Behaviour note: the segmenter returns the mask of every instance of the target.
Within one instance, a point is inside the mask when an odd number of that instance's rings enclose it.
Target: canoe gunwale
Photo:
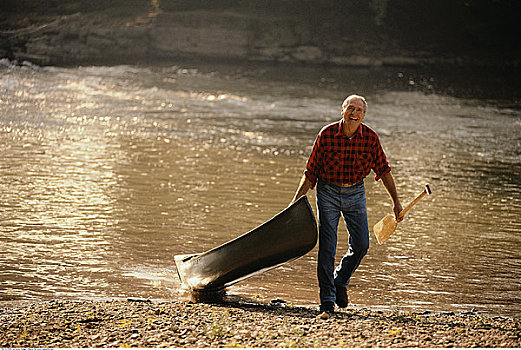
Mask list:
[[[318,232],[315,218],[307,197],[303,196],[297,201],[267,221],[253,229],[229,241],[203,253],[196,254],[178,255],[174,257],[178,275],[183,285],[192,291],[218,291],[252,276],[272,269],[303,256],[315,247],[318,237]],[[266,249],[259,248],[264,244]]]

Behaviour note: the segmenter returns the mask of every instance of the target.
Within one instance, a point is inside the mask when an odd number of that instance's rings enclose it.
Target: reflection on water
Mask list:
[[[112,67],[44,68],[27,65],[19,68],[4,60],[0,68],[0,146],[3,156],[0,161],[0,300],[113,297],[148,297],[166,299],[181,297],[172,256],[208,250],[253,228],[285,208],[293,196],[316,133],[326,124],[339,118],[339,103],[352,90],[366,95],[370,103],[366,122],[378,131],[389,157],[403,203],[413,199],[427,182],[434,193],[419,203],[384,246],[371,237],[371,249],[352,280],[350,300],[358,306],[425,310],[467,310],[473,308],[493,314],[521,316],[521,236],[521,114],[519,88],[495,86],[482,85],[483,73],[475,85],[470,75],[459,85],[460,72],[433,72],[398,69],[350,69],[215,65],[150,67]],[[303,258],[233,286],[229,292],[267,300],[279,297],[296,304],[317,303],[316,249]],[[382,185],[369,177],[366,181],[370,227],[392,209]],[[341,224],[339,253],[347,249],[347,232]]]

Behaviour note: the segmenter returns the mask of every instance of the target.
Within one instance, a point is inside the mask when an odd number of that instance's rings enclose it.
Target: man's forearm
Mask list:
[[[293,198],[291,203],[293,203],[303,196],[308,192],[311,187],[311,183],[309,179],[304,175],[303,176],[300,182],[297,190]]]
[[[393,176],[392,176],[391,172],[388,172],[381,177],[383,183],[393,203],[393,209],[395,213],[396,218],[400,220],[401,218],[398,217],[399,213],[401,212],[402,208],[400,201],[398,197],[397,191]]]
[[[381,177],[383,183],[387,191],[393,202],[393,204],[399,203],[398,195],[397,192],[393,176],[392,176],[391,172],[388,172]]]

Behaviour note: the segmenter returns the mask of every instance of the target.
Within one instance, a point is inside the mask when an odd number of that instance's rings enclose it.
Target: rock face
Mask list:
[[[21,61],[28,60],[34,63],[48,65],[60,65],[94,63],[117,63],[180,58],[201,58],[279,62],[299,62],[303,63],[370,66],[390,64],[418,64],[422,62],[420,58],[396,54],[380,57],[364,43],[363,47],[348,40],[336,43],[332,49],[327,42],[314,40],[309,27],[302,24],[295,18],[286,16],[276,17],[247,15],[241,13],[202,11],[183,11],[151,13],[142,17],[110,17],[105,14],[76,14],[60,17],[44,25],[0,32],[0,56]]]
[[[183,58],[194,58],[231,60],[364,66],[442,64],[483,64],[483,57],[479,58],[465,45],[461,35],[455,44],[441,34],[429,40],[441,27],[434,31],[432,26],[424,25],[414,40],[409,38],[407,24],[389,10],[387,24],[380,25],[368,14],[354,12],[350,9],[319,10],[321,1],[296,2],[290,9],[281,10],[281,6],[292,1],[262,3],[280,6],[265,10],[251,2],[246,8],[210,6],[208,2],[196,3],[177,1],[168,2],[133,0],[129,3],[140,3],[138,7],[127,6],[121,0],[111,7],[101,8],[102,0],[94,0],[91,7],[87,1],[70,2],[84,6],[77,9],[85,12],[64,12],[66,4],[51,0],[46,0],[55,10],[45,10],[46,15],[38,15],[24,14],[26,3],[35,4],[34,0],[17,0],[23,2],[12,15],[1,12],[4,5],[0,4],[0,36],[0,57],[48,65],[136,63]],[[510,54],[509,65],[519,66],[518,54]],[[504,58],[497,56],[485,64],[505,64]],[[485,54],[503,51],[485,49]],[[403,26],[393,30],[399,23]],[[453,48],[462,48],[459,53]]]
[[[193,56],[206,56],[220,58],[227,58],[246,59],[250,54],[251,34],[249,28],[248,18],[234,14],[223,14],[218,17],[206,12],[182,12],[158,15],[149,28],[148,34],[150,39],[149,46],[150,54],[167,57],[172,55]]]

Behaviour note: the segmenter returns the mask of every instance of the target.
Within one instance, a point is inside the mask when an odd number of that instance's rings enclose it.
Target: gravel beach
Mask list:
[[[55,301],[32,303],[4,304],[0,310],[0,347],[521,347],[521,320],[502,317],[486,317],[474,312],[462,313],[407,313],[395,311],[383,311],[355,308],[348,308],[332,315],[320,314],[315,306],[293,306],[276,300],[269,303],[263,303],[240,300],[214,304],[173,301],[127,300],[107,301]]]

